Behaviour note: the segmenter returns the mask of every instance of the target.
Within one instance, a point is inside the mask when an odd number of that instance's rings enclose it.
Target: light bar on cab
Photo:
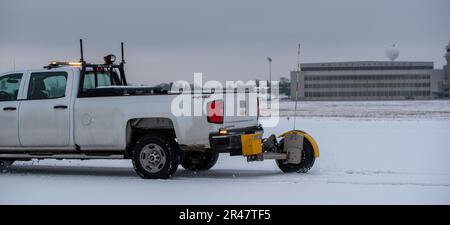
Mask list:
[[[65,62],[51,61],[49,64],[49,66],[53,67],[60,66],[80,66],[83,64],[80,62]]]

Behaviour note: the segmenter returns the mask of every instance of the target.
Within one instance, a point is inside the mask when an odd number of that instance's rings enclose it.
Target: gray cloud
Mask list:
[[[39,67],[53,59],[78,59],[78,38],[85,38],[86,52],[88,60],[100,60],[102,55],[111,51],[118,53],[119,41],[125,41],[127,45],[127,57],[130,80],[151,83],[185,78],[190,80],[192,72],[204,72],[208,79],[240,79],[267,78],[267,63],[264,57],[271,56],[274,60],[273,65],[274,77],[286,76],[295,65],[297,43],[301,42],[303,47],[302,62],[360,60],[385,60],[384,49],[393,42],[398,44],[401,52],[399,60],[424,60],[435,61],[437,68],[444,64],[443,51],[450,38],[450,2],[446,0],[381,0],[377,1],[351,0],[279,1],[247,0],[216,1],[204,0],[178,1],[90,1],[86,0],[68,1],[46,0],[36,1],[0,0],[0,71],[10,70],[14,58],[17,66],[22,68]]]

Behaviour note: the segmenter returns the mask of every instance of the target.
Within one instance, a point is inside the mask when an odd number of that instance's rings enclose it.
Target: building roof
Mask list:
[[[427,70],[435,68],[433,62],[422,62],[400,61],[351,61],[347,62],[332,62],[310,63],[301,63],[301,71],[318,71],[341,70],[393,70],[416,69],[423,69]]]

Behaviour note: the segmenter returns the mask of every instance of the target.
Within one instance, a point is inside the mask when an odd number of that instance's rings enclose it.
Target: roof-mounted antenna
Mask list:
[[[124,44],[125,43],[121,42],[121,53],[122,63],[125,64],[124,55]]]
[[[121,59],[122,57],[121,62],[119,68],[121,76],[121,80],[122,84],[126,86],[127,84],[127,82],[124,69],[125,60],[124,59],[124,44],[125,43],[121,42]]]
[[[80,40],[80,53],[81,55],[80,62],[84,62],[83,49],[83,42],[81,38]]]

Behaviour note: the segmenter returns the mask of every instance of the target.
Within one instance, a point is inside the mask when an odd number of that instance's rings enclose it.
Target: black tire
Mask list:
[[[11,166],[15,161],[13,160],[6,160],[0,159],[0,169],[3,170],[4,170]]]
[[[172,176],[175,174],[180,164],[179,160],[178,162],[174,163],[174,164],[171,168],[169,172],[169,175]]]
[[[171,140],[158,135],[148,135],[140,139],[135,146],[133,152],[133,156],[132,160],[134,169],[138,175],[145,179],[166,179],[170,178],[173,173],[175,173],[177,165],[177,152],[171,143]]]
[[[192,151],[188,151],[183,153],[181,164],[182,167],[187,170],[197,171],[204,170],[208,170],[212,168],[216,163],[217,162],[219,157],[219,153],[206,152]]]
[[[276,160],[276,163],[280,169],[281,170],[285,173],[291,173],[295,172],[302,173],[306,173],[313,167],[315,160],[314,151],[312,146],[310,142],[306,139],[304,139],[303,147],[302,158],[301,162],[298,164],[290,164],[285,161],[287,160]],[[284,141],[284,139],[280,141],[280,149],[283,149]]]
[[[173,164],[169,172],[171,177],[172,176],[176,173],[176,172],[181,162],[181,150],[180,150],[177,142],[173,139],[171,142],[172,147],[175,153],[175,161],[174,159]]]

